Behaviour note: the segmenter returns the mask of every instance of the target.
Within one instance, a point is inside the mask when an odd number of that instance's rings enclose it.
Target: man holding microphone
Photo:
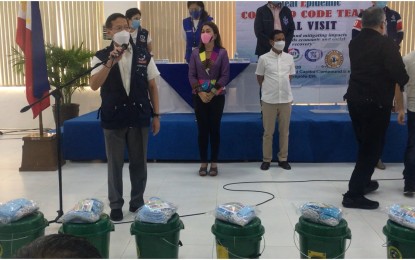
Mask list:
[[[129,204],[129,211],[134,212],[144,204],[143,194],[145,190],[147,178],[147,148],[149,127],[151,123],[153,135],[158,133],[160,128],[158,91],[155,79],[160,74],[152,58],[147,51],[133,44],[129,31],[129,27],[125,15],[118,13],[109,15],[105,24],[108,35],[112,37],[111,45],[97,52],[91,63],[93,67],[100,62],[107,61],[92,71],[90,81],[91,89],[96,90],[100,89],[100,93],[102,101],[98,114],[101,118],[101,123],[104,133],[106,152],[108,163],[108,197],[111,209],[110,218],[114,221],[119,221],[123,219],[122,207],[124,203],[123,192],[122,172],[124,161],[124,150],[127,145],[129,160],[129,167],[131,186],[131,196]]]

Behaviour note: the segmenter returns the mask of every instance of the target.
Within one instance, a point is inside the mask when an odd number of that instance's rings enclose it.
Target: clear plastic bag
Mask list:
[[[97,199],[92,198],[88,199],[81,200],[68,212],[64,215],[62,221],[65,223],[93,223],[99,220],[104,208],[104,203]]]
[[[136,221],[152,223],[157,223],[166,224],[171,217],[175,214],[177,210],[177,206],[172,203],[163,200],[157,197],[152,197],[139,209],[135,218]]]
[[[388,209],[388,213],[389,219],[403,226],[413,229],[415,229],[415,207],[397,204],[392,204]]]
[[[301,214],[304,218],[309,220],[315,223],[318,223],[330,226],[337,226],[340,222],[342,218],[342,210],[332,205],[323,203],[311,202],[307,202],[300,207]]]
[[[242,203],[236,202],[232,202],[228,203],[222,204],[216,207],[215,212],[215,216],[217,219],[242,226],[244,226],[249,223],[252,219],[256,217],[256,213],[255,208],[256,207],[243,205]]]
[[[14,222],[26,216],[38,211],[39,207],[37,205],[34,201],[23,198],[18,198],[20,199],[15,199],[7,202],[3,204],[0,204],[0,223],[4,224],[8,224],[12,222]]]

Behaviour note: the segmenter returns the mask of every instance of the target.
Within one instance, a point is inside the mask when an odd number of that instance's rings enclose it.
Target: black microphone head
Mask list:
[[[23,113],[27,111],[31,108],[30,106],[26,106],[24,107],[19,111],[22,113]]]
[[[122,50],[126,50],[128,48],[129,44],[130,43],[125,43],[121,45],[122,49]]]

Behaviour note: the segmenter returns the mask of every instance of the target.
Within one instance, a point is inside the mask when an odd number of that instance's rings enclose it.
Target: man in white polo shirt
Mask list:
[[[405,167],[403,173],[405,181],[404,182],[404,195],[408,195],[412,196],[415,192],[415,51],[411,52],[403,57],[403,61],[405,65],[405,68],[409,76],[409,80],[405,87],[406,92],[407,96],[407,122],[408,132],[407,145],[405,153],[404,162]]]
[[[287,160],[288,154],[289,129],[291,113],[291,107],[293,99],[290,82],[292,77],[295,73],[295,66],[293,58],[290,54],[283,52],[285,45],[285,34],[281,31],[275,30],[269,38],[269,42],[272,47],[269,52],[259,57],[256,73],[258,82],[261,89],[261,104],[263,125],[264,129],[263,140],[263,161],[260,168],[263,170],[268,170],[272,160],[272,152],[273,138],[276,122],[278,118],[279,143],[278,165],[286,170],[290,170],[291,167]]]

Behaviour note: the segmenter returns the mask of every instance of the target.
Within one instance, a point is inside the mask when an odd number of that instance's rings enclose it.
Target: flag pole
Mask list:
[[[44,135],[43,124],[42,111],[40,111],[39,116],[39,129],[40,137],[43,137]]]

